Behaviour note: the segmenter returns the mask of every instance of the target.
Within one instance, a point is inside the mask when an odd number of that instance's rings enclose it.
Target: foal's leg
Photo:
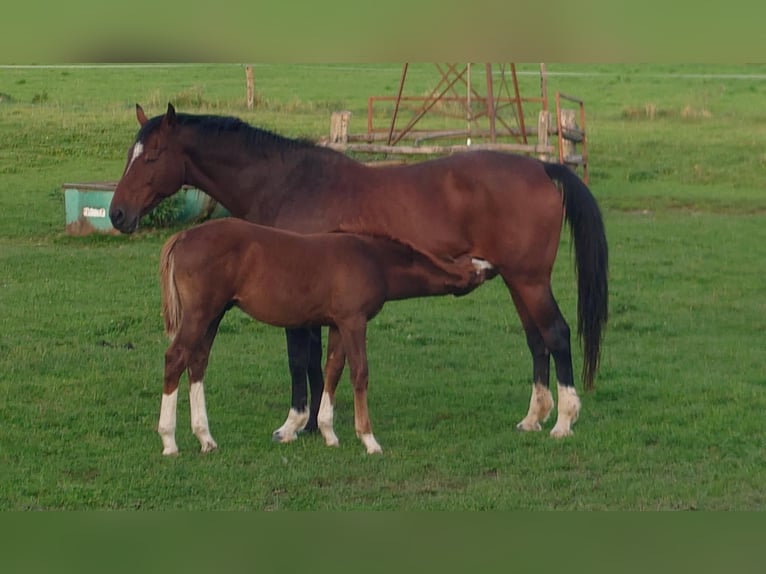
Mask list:
[[[160,435],[163,445],[163,455],[174,455],[178,453],[178,449],[175,438],[177,414],[177,401],[179,380],[188,363],[189,351],[176,338],[165,353],[165,363],[163,389],[160,416],[157,430]]]
[[[205,397],[203,379],[208,363],[211,348],[224,313],[222,313],[210,323],[203,339],[193,354],[188,366],[189,384],[189,391],[192,431],[199,440],[201,447],[201,452],[206,453],[217,449],[218,445],[210,434]]]
[[[310,341],[310,331],[305,328],[296,328],[294,329],[285,329],[287,342],[288,360],[292,383],[292,393],[291,406],[287,418],[281,427],[275,430],[272,437],[274,441],[285,443],[297,439],[297,432],[304,428],[309,418],[309,413],[307,407],[308,390],[307,383],[307,372],[309,363]]]
[[[342,343],[347,355],[354,395],[355,431],[366,448],[368,454],[381,453],[382,450],[372,433],[367,404],[368,368],[366,349],[366,320],[362,319],[351,321],[347,326],[339,326]]]
[[[534,322],[521,299],[515,292],[511,291],[512,296],[525,332],[528,346],[533,358],[533,381],[531,398],[527,415],[517,425],[517,429],[523,431],[541,431],[541,423],[546,422],[554,405],[553,398],[549,388],[550,357],[541,333]]]
[[[337,327],[331,326],[329,330],[327,349],[327,359],[325,368],[324,389],[318,415],[318,426],[328,446],[337,446],[339,442],[333,428],[335,393],[345,365],[346,356]]]
[[[577,421],[580,409],[580,401],[574,386],[569,327],[562,315],[550,289],[550,285],[541,283],[514,285],[517,295],[523,303],[532,319],[538,328],[546,347],[553,356],[556,370],[558,391],[558,419],[550,433],[552,437],[561,438],[572,434],[571,426]]]
[[[201,324],[194,321],[189,321],[182,324],[178,332],[165,353],[165,362],[163,392],[160,417],[157,430],[161,437],[163,444],[163,455],[173,455],[179,453],[175,438],[177,415],[177,408],[178,388],[181,375],[189,366],[197,360],[196,352],[204,336],[206,322]]]

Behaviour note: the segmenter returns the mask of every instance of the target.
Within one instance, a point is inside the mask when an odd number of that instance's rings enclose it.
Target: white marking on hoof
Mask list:
[[[555,425],[549,434],[555,438],[564,438],[573,434],[571,427],[578,419],[581,406],[580,400],[574,387],[572,386],[563,386],[558,383],[558,394],[559,398],[558,417]]]
[[[516,430],[524,432],[537,432],[543,430],[539,422],[532,420],[528,420],[530,417],[526,417],[516,425]]]
[[[327,446],[338,446],[339,442],[338,438],[334,432],[333,426],[334,412],[334,407],[328,393],[327,392],[323,392],[317,419],[318,426]]]
[[[517,425],[517,430],[524,431],[539,431],[542,429],[541,424],[547,421],[554,406],[554,401],[550,389],[541,383],[534,383],[528,411],[527,415]]]
[[[366,449],[368,454],[377,454],[382,453],[382,449],[374,437],[372,433],[365,433],[360,436],[360,439],[364,445]]]
[[[163,393],[161,403],[161,411],[157,430],[162,440],[163,446],[163,455],[173,455],[178,453],[178,448],[175,440],[176,420],[176,415],[178,390],[177,388],[169,395]]]
[[[308,408],[301,413],[292,407],[284,424],[272,434],[272,438],[274,442],[287,443],[297,439],[297,433],[305,427],[309,418]]]
[[[208,453],[217,450],[218,446],[211,436],[209,436],[204,440],[200,438],[201,448],[201,453]]]
[[[201,446],[201,453],[207,453],[215,450],[219,447],[210,433],[205,399],[204,386],[202,381],[190,383],[189,391],[192,431],[199,441]]]

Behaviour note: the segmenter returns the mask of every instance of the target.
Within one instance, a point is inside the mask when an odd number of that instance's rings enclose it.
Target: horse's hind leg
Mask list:
[[[541,431],[541,423],[546,422],[554,405],[553,398],[549,388],[550,357],[541,333],[530,316],[524,304],[516,293],[512,291],[512,295],[526,335],[527,343],[533,359],[533,381],[531,398],[527,415],[517,425],[517,429],[523,431]]]
[[[349,364],[351,379],[354,391],[355,432],[366,448],[368,454],[380,453],[382,450],[372,433],[367,402],[368,374],[368,366],[366,350],[366,321],[362,319],[352,321],[347,325],[339,327],[342,343],[345,350]]]
[[[207,322],[187,321],[182,324],[165,353],[165,362],[163,392],[158,430],[163,443],[163,455],[173,455],[178,453],[175,435],[177,416],[177,407],[178,389],[180,378],[183,372],[198,360],[197,350],[204,338]]]
[[[297,432],[304,428],[309,418],[309,412],[307,407],[308,397],[307,374],[309,364],[310,344],[310,330],[305,328],[294,328],[292,329],[285,329],[288,353],[288,360],[292,383],[292,389],[291,406],[287,418],[281,427],[274,431],[272,437],[274,441],[285,443],[297,439]]]
[[[551,432],[551,436],[559,438],[572,434],[571,426],[578,419],[580,408],[580,400],[575,390],[571,355],[570,330],[552,294],[549,283],[514,283],[512,287],[518,308],[522,305],[537,328],[546,348],[553,357],[556,370],[558,393],[558,415],[557,420]],[[546,402],[545,393],[547,385],[535,385],[531,402],[536,400],[536,395]],[[532,332],[530,348],[539,349],[539,342],[534,332]],[[550,406],[554,406],[551,399]]]
[[[317,419],[323,393],[324,383],[322,364],[322,331],[320,326],[310,328],[309,341],[309,353],[307,373],[310,391],[309,418],[303,430],[311,432],[318,430]]]
[[[336,390],[345,365],[346,355],[337,327],[331,326],[329,330],[327,349],[327,359],[325,368],[324,387],[317,419],[318,427],[328,446],[336,446],[340,443],[333,429],[335,397]]]
[[[202,340],[193,353],[188,365],[189,384],[189,393],[192,431],[199,440],[201,447],[201,452],[206,453],[217,449],[218,447],[210,432],[207,413],[203,380],[208,363],[211,348],[220,324],[225,312],[223,312],[210,323]]]
[[[177,408],[178,388],[181,375],[187,366],[190,354],[189,348],[176,338],[167,349],[165,355],[165,361],[163,391],[160,414],[157,430],[163,443],[163,455],[174,455],[178,453],[178,449],[175,437],[177,414]]]

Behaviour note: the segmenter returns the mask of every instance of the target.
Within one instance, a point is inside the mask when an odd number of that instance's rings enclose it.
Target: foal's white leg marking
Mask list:
[[[125,171],[126,174],[130,168],[138,157],[140,157],[144,150],[142,142],[136,142],[133,147],[132,151],[131,158]]]
[[[317,419],[318,427],[328,446],[338,446],[339,442],[338,438],[334,432],[333,426],[334,408],[328,392],[323,392]]]
[[[551,391],[543,383],[535,382],[533,387],[527,416],[521,422],[517,424],[517,430],[528,431],[541,431],[541,424],[547,421],[551,411],[554,406],[554,402]]]
[[[287,418],[283,425],[273,433],[272,439],[276,442],[286,443],[297,439],[297,432],[303,429],[307,424],[309,417],[308,407],[302,413],[291,407]]]
[[[558,416],[556,423],[550,434],[555,438],[562,438],[574,434],[570,426],[575,423],[578,418],[581,405],[580,400],[574,387],[572,386],[563,386],[558,383],[558,395],[559,399]]]
[[[203,382],[199,381],[190,383],[189,391],[192,431],[198,439],[201,445],[201,452],[205,453],[215,450],[218,446],[211,435],[209,428]]]
[[[366,448],[368,454],[373,454],[382,453],[382,449],[374,437],[372,433],[366,433],[360,435],[360,439]]]
[[[163,394],[162,396],[160,417],[158,427],[158,433],[160,434],[163,444],[163,455],[173,455],[178,453],[178,448],[175,440],[176,418],[178,389],[177,388],[170,394]]]

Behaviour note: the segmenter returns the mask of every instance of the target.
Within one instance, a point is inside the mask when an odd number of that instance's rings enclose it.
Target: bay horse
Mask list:
[[[409,245],[389,238],[340,233],[300,234],[266,227],[233,218],[212,220],[171,236],[162,248],[160,264],[164,325],[171,342],[165,354],[164,382],[158,431],[163,441],[163,455],[178,454],[175,438],[178,386],[182,372],[188,371],[191,425],[204,453],[217,448],[209,428],[203,382],[211,348],[223,316],[234,305],[258,321],[282,327],[330,326],[324,390],[319,413],[319,426],[328,445],[336,446],[339,442],[333,430],[334,394],[347,358],[354,392],[355,431],[369,454],[382,452],[372,432],[367,405],[368,369],[366,349],[366,323],[380,311],[386,301],[418,296],[468,293],[493,274],[488,265],[465,254],[451,261],[442,261]],[[288,440],[307,423],[309,413],[291,411]]]
[[[568,167],[525,156],[494,151],[474,150],[412,164],[373,168],[338,152],[303,140],[293,139],[251,126],[237,118],[213,115],[180,114],[169,103],[165,114],[148,119],[140,105],[135,105],[140,128],[128,152],[126,167],[116,187],[109,212],[114,227],[126,234],[136,230],[140,218],[185,184],[202,189],[229,210],[232,216],[268,226],[305,233],[339,230],[383,235],[403,240],[441,258],[453,258],[466,253],[487,261],[498,271],[508,289],[524,329],[532,360],[532,392],[527,414],[516,427],[524,431],[540,430],[555,405],[549,385],[550,354],[555,364],[559,401],[556,421],[549,434],[555,437],[568,436],[579,415],[580,403],[574,384],[569,327],[551,291],[551,275],[564,222],[568,222],[573,240],[578,291],[577,333],[583,344],[583,382],[591,390],[598,369],[602,339],[608,316],[608,247],[602,215],[594,196],[581,179]],[[306,373],[312,388],[308,428],[314,428],[322,387],[320,328],[287,330],[288,354],[293,385],[292,408],[302,413],[306,408]],[[275,439],[281,440],[282,427],[275,432]]]

